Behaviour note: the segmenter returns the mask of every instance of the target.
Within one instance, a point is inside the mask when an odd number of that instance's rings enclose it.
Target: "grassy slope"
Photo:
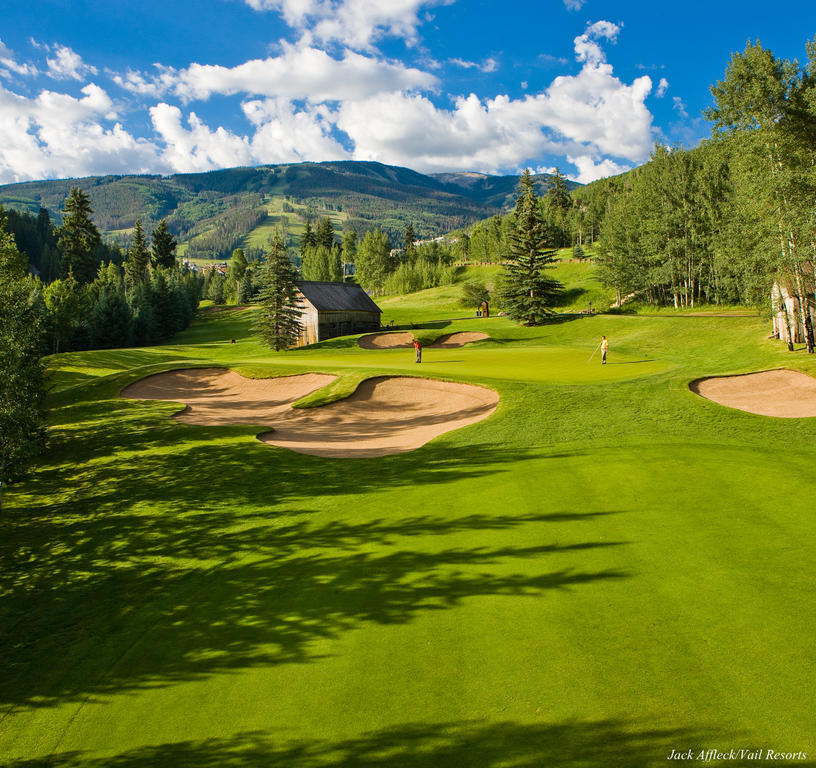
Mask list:
[[[814,373],[814,361],[766,339],[767,325],[756,318],[606,316],[523,329],[502,318],[454,320],[439,288],[433,305],[408,298],[395,309],[435,321],[423,334],[485,329],[494,340],[458,350],[427,350],[421,373],[481,383],[499,390],[502,404],[491,419],[439,438],[416,452],[375,460],[325,460],[263,446],[250,429],[189,427],[168,418],[179,406],[119,400],[118,389],[150,372],[182,365],[229,365],[251,375],[336,370],[347,384],[380,373],[417,374],[410,349],[368,353],[347,338],[277,356],[263,349],[248,331],[254,310],[209,313],[170,346],[57,356],[51,453],[32,479],[6,496],[0,600],[0,765],[51,766],[420,766],[662,766],[671,749],[763,747],[814,753],[812,562],[814,535],[810,480],[816,420],[775,420],[726,409],[690,394],[686,383],[697,376],[787,365]],[[602,332],[612,338],[610,365],[585,364]]]

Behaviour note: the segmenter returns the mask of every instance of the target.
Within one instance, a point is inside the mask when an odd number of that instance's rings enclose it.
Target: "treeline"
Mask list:
[[[456,270],[453,266],[454,256],[450,245],[433,242],[416,244],[416,237],[412,224],[406,225],[402,237],[402,247],[395,247],[387,235],[379,229],[367,230],[359,243],[356,231],[345,231],[341,241],[337,240],[330,217],[319,219],[314,230],[309,220],[300,242],[301,278],[308,280],[337,281],[343,280],[350,264],[354,266],[354,279],[370,293],[377,295],[390,294],[403,294],[454,282]]]
[[[19,266],[23,273],[34,267],[36,290],[42,301],[45,352],[52,352],[151,344],[164,340],[189,324],[199,300],[202,278],[178,267],[175,255],[176,243],[163,220],[153,231],[149,247],[140,220],[136,222],[131,244],[125,253],[117,246],[104,243],[94,222],[88,196],[79,188],[73,188],[65,202],[62,225],[54,228],[44,208],[38,217],[14,211],[4,212],[0,207],[0,220],[20,258]]]
[[[584,247],[592,245],[598,238],[606,200],[605,190],[590,186],[569,190],[564,176],[556,168],[552,183],[545,195],[536,198],[540,219],[547,233],[546,238],[549,247],[558,248],[574,246],[576,257],[584,256]],[[515,212],[504,215],[496,215],[479,223],[463,236],[462,259],[480,263],[506,263],[511,251],[512,237],[515,227]]]
[[[187,258],[221,260],[227,260],[235,248],[239,246],[246,236],[250,232],[264,220],[267,214],[260,195],[243,195],[233,200],[226,209],[204,222],[183,219],[174,215],[167,220],[172,231],[175,225],[178,238],[191,236],[186,253]],[[196,211],[185,208],[182,214],[193,216]]]
[[[816,253],[816,40],[807,44],[808,60],[805,66],[777,57],[758,42],[732,57],[723,79],[711,88],[715,103],[706,115],[713,125],[712,138],[690,152],[658,146],[647,164],[623,176],[591,185],[605,196],[605,210],[601,225],[600,259],[602,279],[622,297],[631,296],[650,303],[692,307],[698,302],[768,305],[773,284],[795,300],[795,311],[807,331],[808,348],[812,348]]]

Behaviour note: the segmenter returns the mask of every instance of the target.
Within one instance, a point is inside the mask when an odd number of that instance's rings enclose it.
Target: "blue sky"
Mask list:
[[[690,1],[670,7],[631,1],[581,0],[430,0],[146,0],[139,2],[41,0],[4,9],[0,38],[0,182],[113,173],[174,173],[255,164],[341,159],[375,160],[428,172],[455,171],[514,173],[527,166],[540,171],[558,166],[571,178],[586,182],[642,163],[656,140],[690,146],[709,133],[700,111],[710,104],[709,86],[723,76],[730,55],[758,36],[778,57],[805,59],[805,41],[816,33],[816,12],[813,2]]]

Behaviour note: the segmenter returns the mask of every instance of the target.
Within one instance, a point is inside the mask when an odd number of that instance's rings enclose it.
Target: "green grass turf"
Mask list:
[[[208,312],[169,345],[149,349],[97,351],[54,356],[50,452],[30,479],[7,492],[0,527],[0,766],[41,767],[282,766],[300,768],[663,766],[671,750],[751,748],[809,753],[798,765],[816,765],[814,633],[812,464],[816,419],[780,420],[730,410],[692,395],[686,384],[698,376],[789,366],[814,374],[814,360],[767,339],[767,322],[754,317],[596,316],[525,329],[503,318],[451,320],[441,291],[432,301],[410,296],[403,301],[427,335],[483,329],[492,339],[457,350],[426,350],[422,367],[412,364],[413,350],[365,351],[351,337],[277,355],[263,348],[249,331],[255,309]],[[501,404],[490,419],[438,438],[415,452],[380,459],[332,460],[296,454],[256,442],[253,429],[192,427],[169,419],[177,404],[121,400],[120,387],[152,372],[190,365],[226,365],[251,376],[331,370],[342,378],[306,403],[332,399],[371,374],[420,374],[486,384],[501,393]],[[611,339],[610,364],[586,363],[603,332]]]

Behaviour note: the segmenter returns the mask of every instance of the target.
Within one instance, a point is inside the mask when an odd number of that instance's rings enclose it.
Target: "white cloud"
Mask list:
[[[596,163],[592,157],[588,155],[584,155],[576,157],[568,156],[569,162],[576,166],[578,170],[578,174],[572,178],[581,183],[587,183],[602,178],[617,175],[631,169],[632,165],[620,164],[608,158],[606,158]]]
[[[201,121],[195,113],[191,112],[188,118],[189,130],[182,125],[182,114],[180,108],[165,103],[161,103],[149,109],[154,128],[165,144],[162,159],[167,166],[176,172],[197,172],[220,168],[245,165],[252,163],[252,155],[249,140],[220,127],[213,131]]]
[[[689,117],[686,107],[681,97],[674,96],[673,99],[673,109],[678,113],[681,118],[686,119]]]
[[[48,49],[54,51],[55,56],[45,58],[48,66],[47,74],[54,79],[70,79],[81,81],[88,74],[98,74],[97,69],[83,62],[82,58],[69,47],[58,44]]]
[[[234,67],[193,63],[188,68],[178,71],[163,67],[157,76],[151,79],[138,72],[130,72],[115,81],[132,92],[156,96],[172,92],[185,102],[208,98],[214,94],[226,95],[243,94],[293,99],[307,99],[314,103],[365,98],[385,92],[436,87],[437,77],[423,71],[348,50],[338,59],[317,48],[284,44],[281,56],[252,60]]]
[[[0,87],[0,182],[9,183],[24,180],[120,172],[136,173],[159,167],[156,147],[152,142],[134,138],[117,122],[111,128],[103,125],[115,118],[115,109],[107,93],[94,83],[82,88],[81,98],[45,90],[34,98],[27,98]]]
[[[472,61],[464,60],[460,58],[454,58],[449,60],[449,63],[465,69],[478,69],[483,72],[488,73],[495,72],[498,68],[498,63],[494,58],[489,58],[482,62],[481,63]]]
[[[574,42],[576,58],[579,62],[584,62],[591,65],[597,65],[606,62],[605,55],[597,40],[606,39],[614,43],[620,30],[619,26],[611,22],[605,21],[600,21],[588,26],[583,34],[575,38]]]
[[[665,94],[669,87],[669,81],[664,77],[662,77],[659,82],[656,92],[656,98],[662,98]]]
[[[581,9],[586,1],[587,0],[564,0],[564,3],[567,9],[571,11],[576,11]]]
[[[583,64],[576,74],[556,77],[546,89],[514,99],[502,94],[486,99],[473,94],[456,96],[447,106],[431,100],[429,93],[440,85],[434,74],[346,49],[338,58],[313,46],[298,47],[284,42],[278,56],[229,67],[193,63],[182,71],[159,66],[153,75],[130,71],[113,79],[130,92],[160,100],[149,110],[154,134],[150,140],[134,138],[117,123],[117,106],[100,87],[87,85],[80,99],[47,91],[30,100],[5,90],[0,105],[0,180],[117,172],[200,171],[239,165],[348,158],[403,165],[422,171],[460,170],[502,172],[540,163],[543,154],[569,158],[580,181],[620,172],[647,158],[653,142],[652,115],[644,104],[653,84],[647,75],[626,83],[617,78],[600,44],[617,39],[619,26],[600,20],[575,39],[575,56]],[[195,111],[183,112],[171,97],[187,102],[216,95],[241,95],[247,130],[207,125]],[[314,7],[304,0],[300,9]],[[479,67],[494,66],[489,59]]]
[[[248,5],[258,11],[275,11],[280,13],[289,26],[306,34],[308,39],[326,42],[337,41],[354,48],[368,48],[374,40],[384,36],[400,37],[411,43],[415,42],[417,29],[421,22],[419,11],[425,7],[449,3],[453,0],[246,0]]]
[[[37,68],[29,63],[19,63],[16,59],[12,50],[10,49],[0,39],[0,77],[10,77],[11,73],[24,76],[32,76],[38,74]]]

